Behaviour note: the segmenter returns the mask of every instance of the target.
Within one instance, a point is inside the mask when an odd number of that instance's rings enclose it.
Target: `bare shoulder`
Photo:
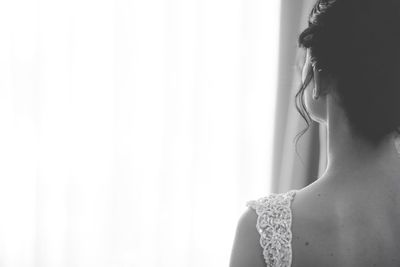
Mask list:
[[[338,255],[340,252],[337,247],[338,220],[338,215],[336,211],[334,201],[328,197],[326,192],[318,187],[314,185],[298,191],[292,205],[292,266],[340,266],[338,259],[343,255]]]
[[[346,194],[341,190],[334,190],[326,186],[319,186],[322,184],[315,184],[298,191],[292,205],[292,267],[303,266],[350,266],[354,267],[363,266],[399,266],[400,259],[398,252],[400,242],[392,237],[399,236],[398,224],[400,220],[390,216],[392,210],[386,207],[389,203],[376,201],[372,197],[370,201],[367,196],[361,199],[362,195]]]
[[[230,260],[230,267],[241,267],[246,266],[261,267],[265,266],[262,247],[260,245],[260,236],[256,228],[257,220],[258,216],[253,208],[248,208],[242,215],[239,220],[237,225],[235,237]]]

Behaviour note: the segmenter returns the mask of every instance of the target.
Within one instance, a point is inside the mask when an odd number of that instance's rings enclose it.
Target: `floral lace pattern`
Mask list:
[[[258,216],[256,228],[260,235],[260,244],[263,249],[263,256],[268,267],[273,267],[277,266],[286,267],[291,267],[292,253],[291,245],[292,237],[291,226],[292,220],[291,203],[295,196],[297,190],[292,190],[288,192],[279,194],[273,193],[260,199],[247,202],[247,206],[253,208],[256,212]]]

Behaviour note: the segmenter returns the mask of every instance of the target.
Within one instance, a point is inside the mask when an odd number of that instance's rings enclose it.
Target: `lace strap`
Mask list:
[[[256,212],[258,216],[256,228],[260,235],[260,244],[263,249],[263,256],[268,267],[280,266],[285,267],[290,267],[292,259],[292,250],[291,245],[292,237],[291,226],[292,220],[291,203],[295,196],[297,190],[292,190],[288,192],[279,194],[273,193],[260,199],[247,202],[247,206],[253,208]]]

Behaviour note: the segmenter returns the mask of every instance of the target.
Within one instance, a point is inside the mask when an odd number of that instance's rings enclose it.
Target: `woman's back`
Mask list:
[[[301,266],[400,266],[400,198],[393,193],[385,192],[381,190],[367,190],[369,187],[354,189],[350,188],[346,190],[328,186],[323,183],[315,183],[298,191],[292,205],[292,267]]]
[[[250,209],[244,214],[239,222],[237,233],[231,259],[231,267],[242,266],[262,267],[267,266],[284,266],[288,267],[307,266],[350,266],[354,267],[363,266],[400,266],[400,197],[398,193],[400,189],[400,182],[396,182],[394,178],[376,178],[364,176],[366,183],[355,186],[351,182],[360,179],[348,176],[343,180],[333,177],[322,177],[312,184],[300,190],[290,191],[280,194],[271,194],[256,201],[249,201]]]

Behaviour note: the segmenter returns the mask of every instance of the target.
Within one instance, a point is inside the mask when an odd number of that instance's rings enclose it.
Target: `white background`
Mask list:
[[[245,201],[269,194],[276,90],[280,0],[145,0],[67,0],[8,1],[0,0],[0,266],[62,266],[123,266],[220,267],[228,264],[237,221],[245,209]]]

